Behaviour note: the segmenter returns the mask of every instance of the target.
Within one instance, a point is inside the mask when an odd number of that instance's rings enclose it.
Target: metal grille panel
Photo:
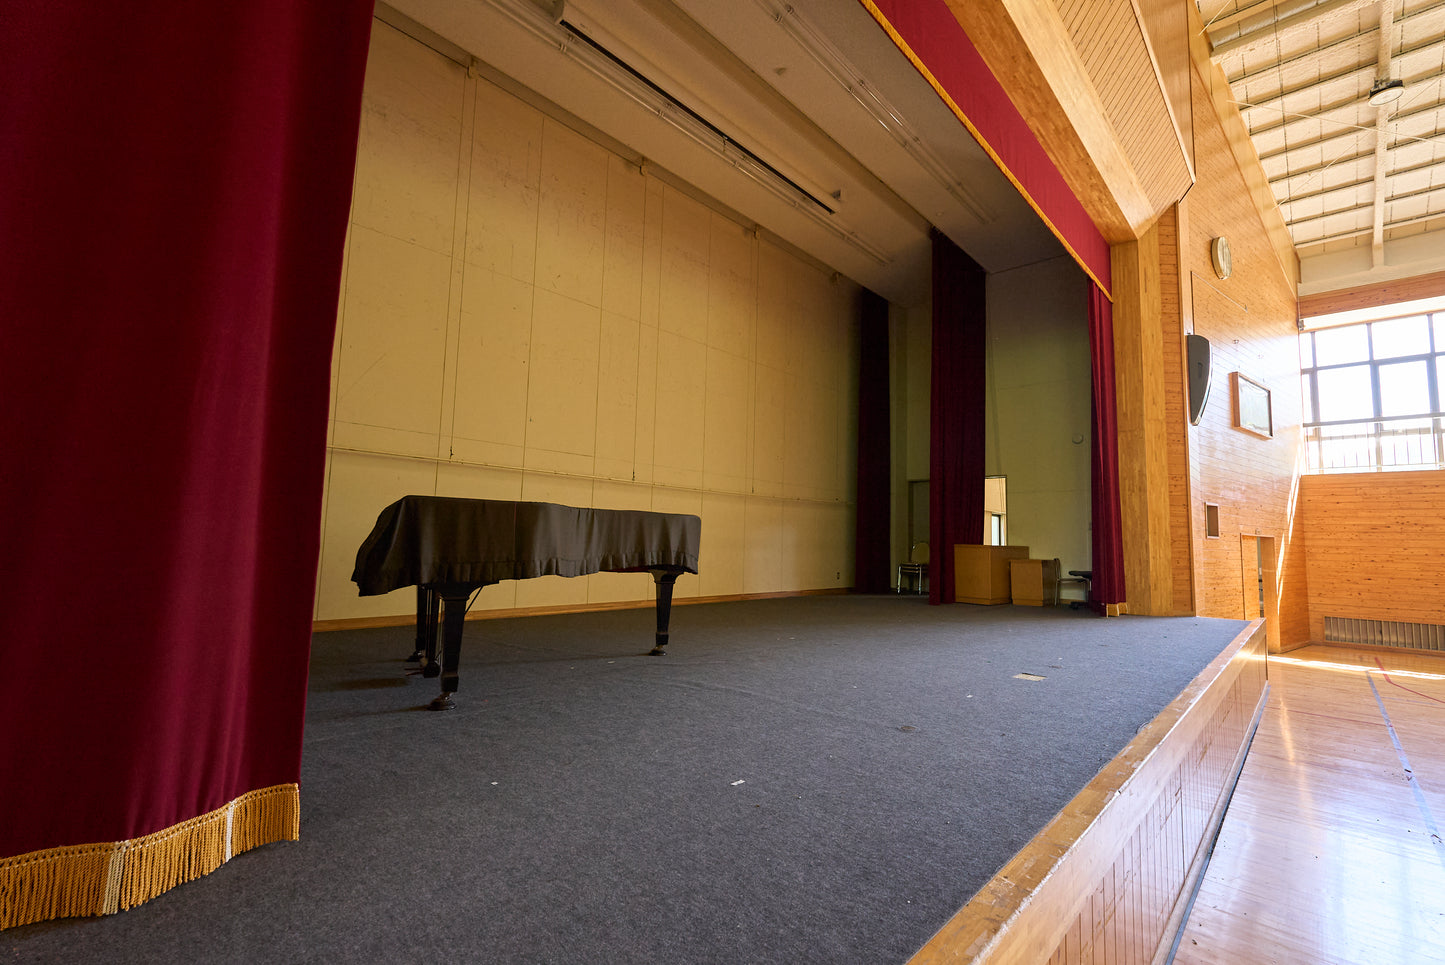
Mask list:
[[[1392,647],[1445,652],[1445,626],[1430,624],[1343,618],[1326,616],[1325,621],[1325,638],[1329,642]]]

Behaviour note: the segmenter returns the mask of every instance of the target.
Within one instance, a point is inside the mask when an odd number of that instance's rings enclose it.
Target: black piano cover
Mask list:
[[[701,522],[698,516],[643,511],[578,508],[549,503],[411,495],[386,507],[359,549],[352,578],[363,596],[381,594],[410,585],[444,583],[490,584],[501,580],[534,578],[545,575],[572,577],[600,571],[632,571],[654,566],[676,567],[697,574]]]

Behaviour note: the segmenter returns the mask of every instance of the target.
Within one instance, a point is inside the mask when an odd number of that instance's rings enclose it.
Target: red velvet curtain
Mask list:
[[[52,847],[136,838],[215,809],[253,789],[297,782],[318,543],[330,360],[371,16],[371,1],[117,4],[48,0],[6,5],[0,16],[0,325],[0,481],[3,674],[0,701],[0,858]]]
[[[888,301],[873,292],[864,289],[860,301],[860,373],[857,442],[857,479],[854,589],[858,592],[877,593],[890,590],[891,474]]]
[[[929,579],[931,604],[955,603],[953,544],[983,542],[986,375],[986,274],[980,266],[936,229],[932,233],[932,351],[930,459],[930,548]]]
[[[1102,612],[1107,605],[1124,601],[1125,593],[1118,467],[1116,392],[1111,303],[1099,288],[1091,284],[1088,310],[1092,367],[1092,443],[1091,447],[1092,507],[1092,579],[1090,596],[1093,607]]]

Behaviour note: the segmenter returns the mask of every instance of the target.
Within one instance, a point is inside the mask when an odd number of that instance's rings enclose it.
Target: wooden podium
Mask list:
[[[1002,546],[967,544],[955,544],[955,602],[990,605],[1007,604],[1012,600],[1010,561],[1016,559],[1028,559],[1029,546]]]

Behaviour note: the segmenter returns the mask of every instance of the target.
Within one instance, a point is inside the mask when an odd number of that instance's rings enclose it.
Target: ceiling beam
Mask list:
[[[1373,176],[1326,188],[1322,188],[1316,191],[1288,196],[1279,202],[1283,206],[1323,197],[1331,194],[1355,189],[1373,182]],[[1432,160],[1404,168],[1391,168],[1391,178],[1426,171],[1438,170],[1445,175],[1445,160]],[[1373,156],[1373,151],[1357,155],[1351,160],[1359,160]],[[1442,183],[1445,183],[1445,176],[1441,176]],[[1310,170],[1322,170],[1322,167]]]
[[[1362,210],[1362,205],[1349,205],[1321,214],[1293,220],[1290,224],[1292,229],[1297,226],[1312,223]],[[1445,196],[1445,185],[1438,185],[1387,197],[1385,203],[1389,204],[1414,198],[1438,195]],[[1394,227],[1432,218],[1445,218],[1445,211],[1439,211],[1412,218],[1384,222],[1383,228],[1387,231]],[[1355,234],[1370,234],[1370,229],[1358,229]]]
[[[1315,28],[1322,24],[1360,11],[1367,7],[1376,5],[1380,0],[1329,0],[1282,19],[1269,21],[1259,28],[1214,46],[1211,55],[1216,62],[1233,54],[1245,53],[1263,46],[1284,42],[1300,32]]]
[[[1288,152],[1294,152],[1322,145],[1331,141],[1340,140],[1347,137],[1357,137],[1372,133],[1374,128],[1365,128],[1353,125],[1345,125],[1345,130],[1324,134],[1316,138],[1288,145]],[[1423,137],[1399,134],[1399,124],[1419,118],[1428,118],[1433,122],[1442,107],[1438,101],[1405,113],[1394,116],[1396,136],[1419,140],[1429,139],[1441,133],[1434,130]],[[1259,156],[1261,161],[1269,161],[1284,155],[1287,149],[1282,147]]]
[[[1231,84],[1249,83],[1266,75],[1275,75],[1296,67],[1305,67],[1329,54],[1353,47],[1378,44],[1376,25],[1365,30],[1325,45],[1308,49],[1274,64],[1230,76]],[[1428,34],[1438,36],[1439,30],[1432,30],[1434,18],[1445,24],[1445,0],[1440,0],[1429,6],[1417,8],[1397,21],[1397,25],[1409,28],[1418,27]]]

